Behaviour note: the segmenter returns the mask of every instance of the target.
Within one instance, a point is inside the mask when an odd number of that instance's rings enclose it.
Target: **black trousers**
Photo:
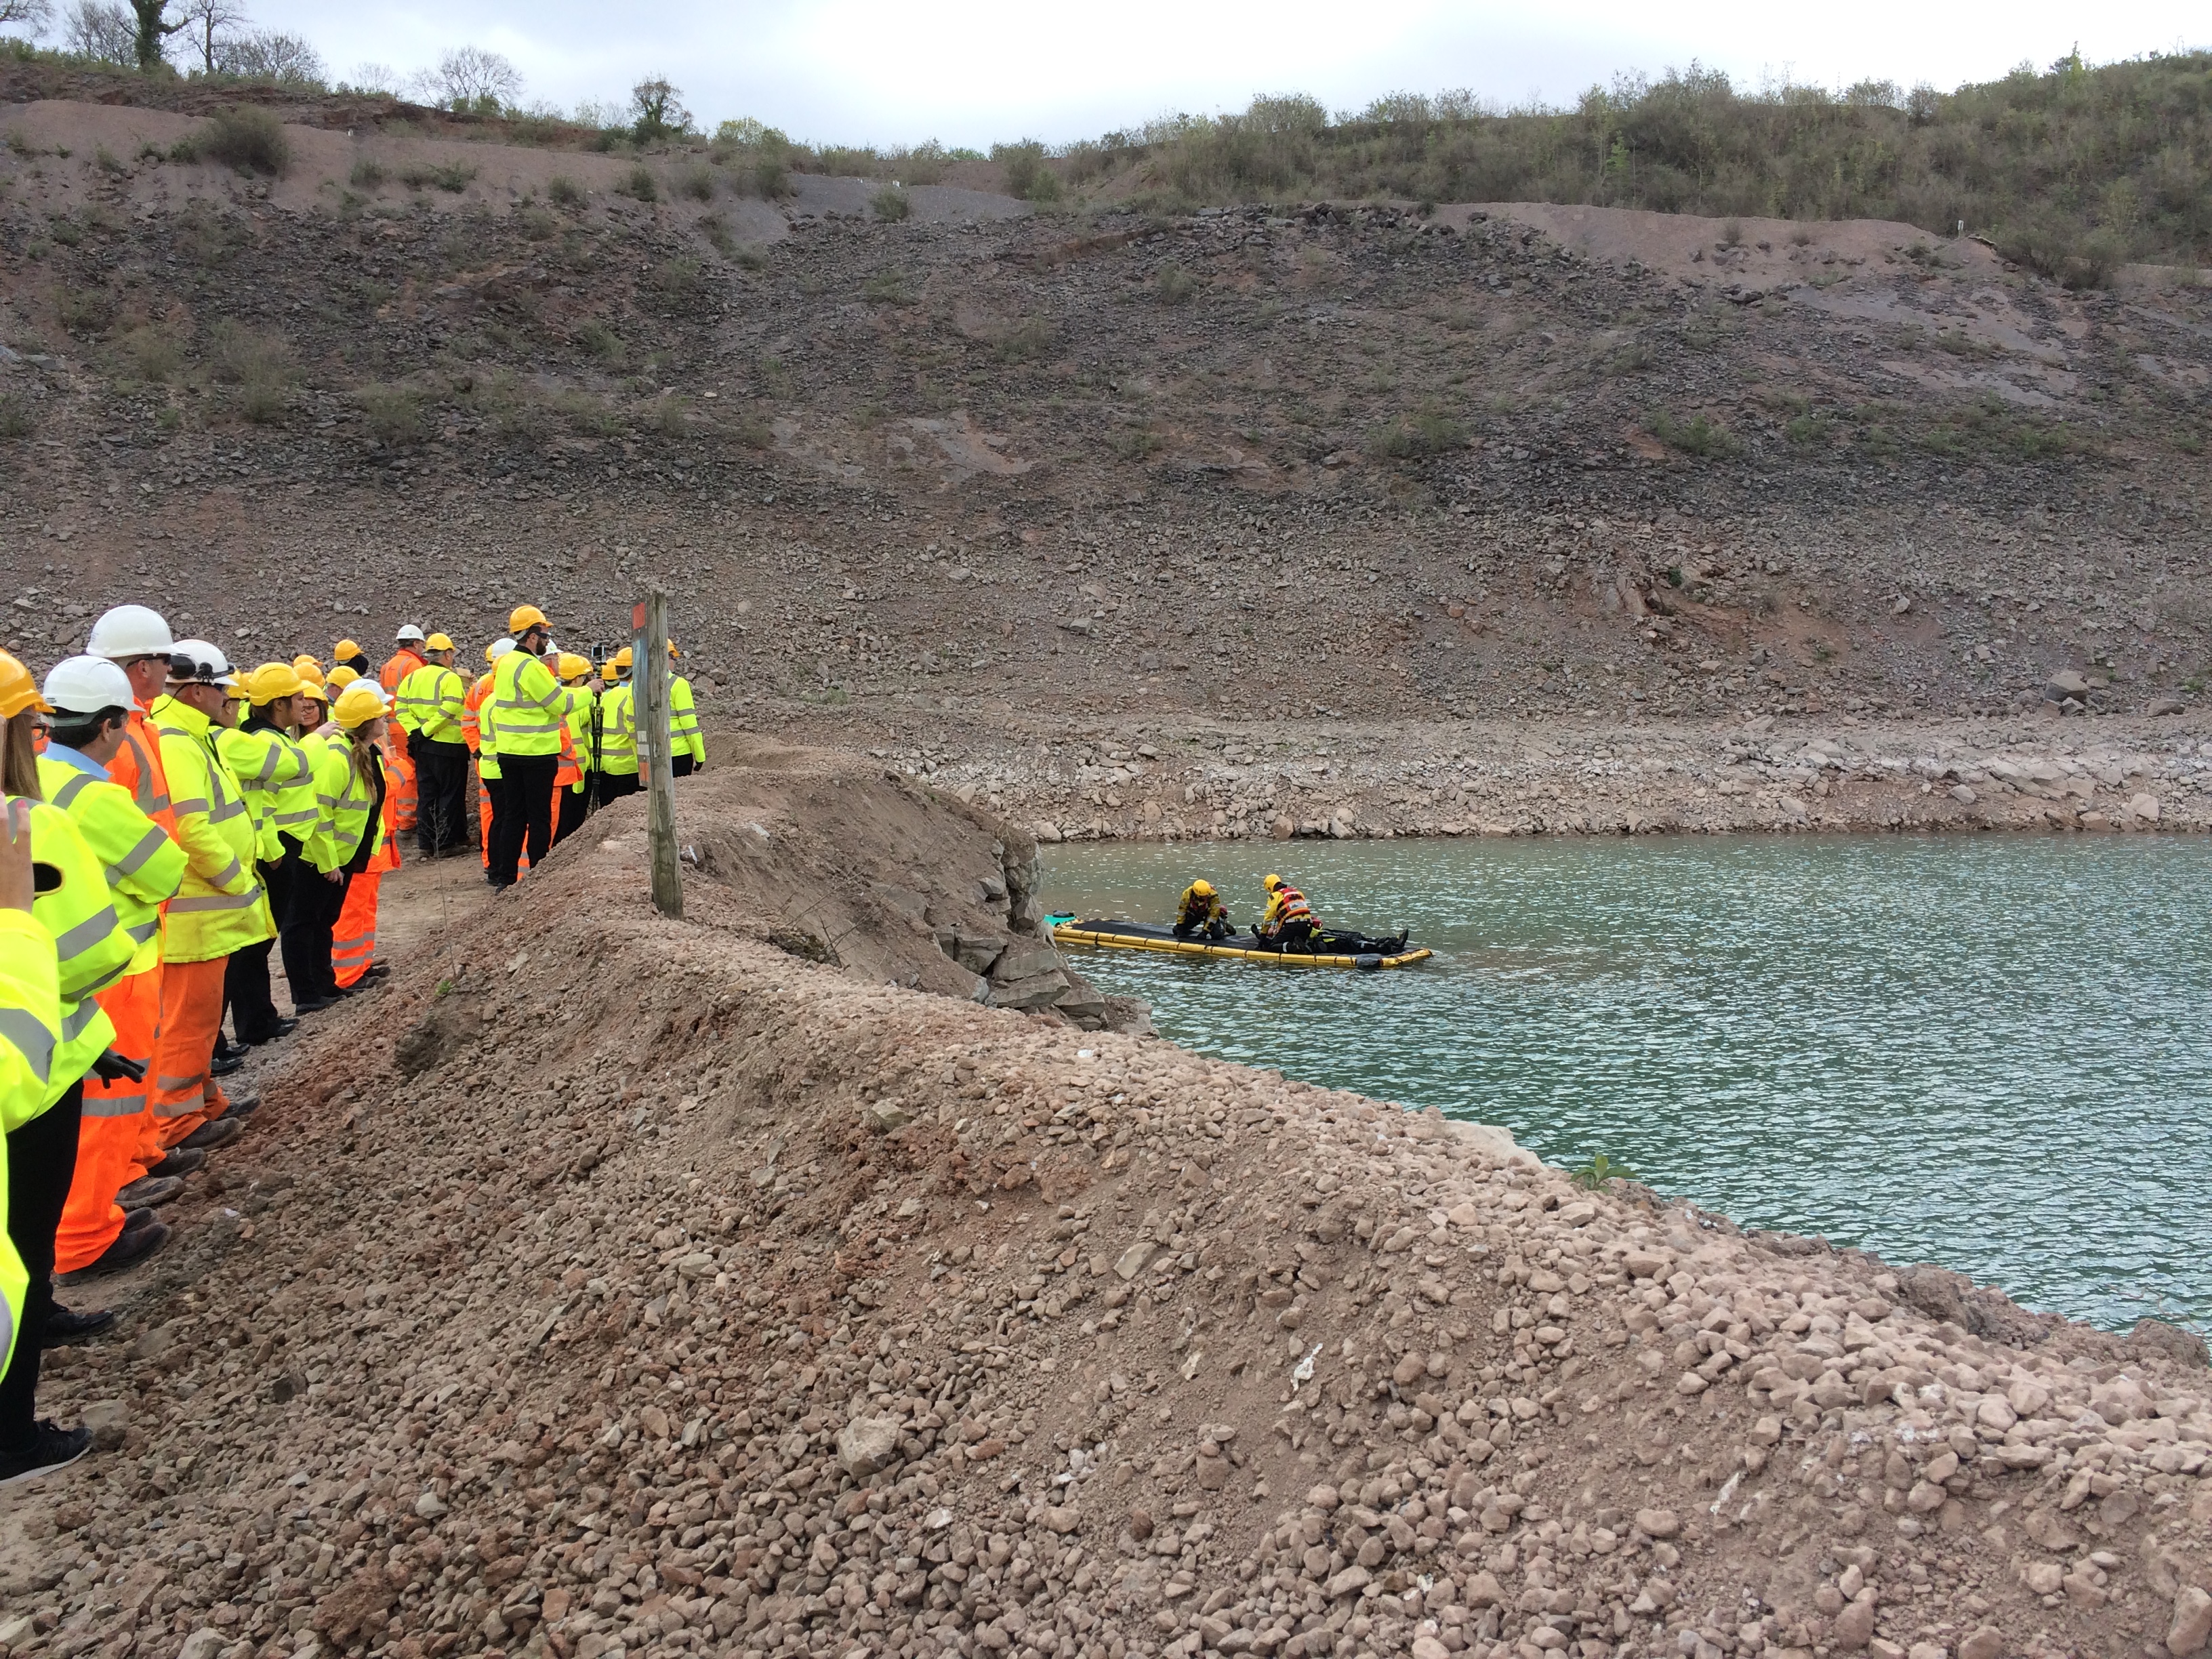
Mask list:
[[[634,771],[626,773],[602,772],[597,775],[597,787],[599,804],[604,806],[618,799],[641,792],[641,773]]]
[[[584,789],[563,788],[560,793],[558,809],[552,836],[552,844],[556,847],[584,823],[590,799],[588,783]]]
[[[687,752],[675,755],[672,758],[672,772],[673,776],[681,777],[691,775],[693,769],[693,757]]]
[[[295,1005],[301,1001],[333,999],[338,992],[332,962],[334,926],[341,913],[351,877],[343,872],[334,883],[307,866],[304,870],[295,896],[295,929],[287,928],[286,962]],[[294,967],[292,942],[296,931],[301,963]]]
[[[329,949],[327,938],[319,957],[315,945],[314,907],[320,902],[319,890],[326,884],[301,854],[301,843],[286,835],[284,857],[278,866],[262,865],[278,930],[278,949],[294,1004],[328,993],[317,991],[328,968]]]
[[[417,848],[426,859],[468,844],[466,797],[469,753],[464,744],[416,738],[410,738],[408,750],[417,769]]]
[[[494,886],[510,885],[517,878],[520,860],[526,848],[532,866],[541,864],[551,843],[552,787],[560,766],[558,755],[517,756],[500,755],[501,791],[495,798],[489,870]]]
[[[492,869],[501,821],[506,814],[506,788],[504,777],[501,775],[483,776],[480,769],[478,777],[491,813],[491,824],[489,835],[483,835],[480,830],[483,862],[487,872]]]
[[[0,1385],[0,1453],[21,1452],[36,1439],[35,1404],[44,1329],[53,1306],[52,1276],[55,1260],[57,1231],[75,1173],[82,1113],[82,1079],[48,1110],[6,1136],[9,1189],[8,1233],[27,1272],[28,1282],[14,1357]]]

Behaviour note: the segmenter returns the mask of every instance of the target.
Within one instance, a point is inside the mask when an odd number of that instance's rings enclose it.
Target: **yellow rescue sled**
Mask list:
[[[1280,951],[1250,935],[1231,935],[1221,939],[1176,938],[1170,927],[1119,920],[1055,916],[1048,918],[1054,943],[1227,960],[1288,968],[1317,968],[1372,971],[1410,966],[1429,958],[1432,953],[1427,948],[1401,948],[1392,952],[1331,953]]]

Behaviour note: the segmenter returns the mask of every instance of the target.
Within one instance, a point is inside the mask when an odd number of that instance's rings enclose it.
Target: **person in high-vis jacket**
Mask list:
[[[477,842],[487,882],[490,879],[492,834],[501,787],[495,732],[489,727],[486,719],[497,662],[515,647],[513,638],[503,636],[490,642],[483,651],[487,671],[472,683],[464,703],[463,737],[477,763],[478,814]]]
[[[704,769],[705,752],[691,683],[672,668],[669,686],[669,705],[671,725],[672,767],[673,776],[682,777]],[[672,663],[681,659],[681,653],[672,639],[668,644]]]
[[[626,646],[605,664],[607,682],[598,700],[599,749],[600,772],[597,787],[600,805],[641,790],[640,757],[635,719],[635,689],[629,678],[632,653]]]
[[[52,1310],[55,1240],[76,1169],[84,1079],[116,1034],[96,995],[126,975],[137,947],[118,917],[102,866],[65,811],[43,801],[36,749],[36,716],[52,711],[21,662],[0,653],[0,783],[11,817],[23,807],[36,877],[31,914],[52,943],[57,975],[57,1020],[43,1087],[9,1097],[5,1115],[9,1237],[27,1273],[21,1330],[0,1384],[0,1484],[42,1472],[82,1454],[60,1443],[71,1436],[35,1418],[40,1350]]]
[[[518,606],[509,617],[509,629],[517,644],[494,668],[493,688],[482,713],[495,726],[498,763],[503,787],[492,838],[489,880],[495,891],[514,885],[525,850],[532,866],[542,862],[550,845],[552,793],[564,736],[566,705],[561,685],[540,658],[552,647],[550,622],[538,606]]]
[[[59,963],[55,943],[34,915],[36,878],[28,802],[0,805],[0,1125],[28,1121],[37,1114],[50,1082],[55,1050],[59,1047],[60,999]],[[9,1178],[0,1178],[0,1376],[11,1376],[16,1353],[27,1347],[35,1355],[44,1338],[43,1326],[26,1324],[33,1316],[30,1277],[16,1243]],[[21,1445],[0,1442],[0,1486],[22,1483],[75,1462],[90,1449],[91,1434],[82,1427],[63,1431],[33,1416],[31,1436]]]
[[[171,659],[169,690],[152,709],[172,792],[178,836],[187,855],[188,872],[178,896],[170,901],[165,925],[161,1025],[153,1073],[152,1105],[164,1145],[212,1149],[236,1138],[249,1103],[228,1095],[209,1071],[222,1012],[225,967],[230,953],[267,939],[275,931],[258,869],[256,833],[243,792],[217,750],[218,718],[238,684],[223,653],[209,641],[179,641]]]
[[[315,759],[319,817],[306,853],[315,876],[309,884],[321,953],[319,994],[333,999],[340,994],[331,958],[334,928],[343,909],[347,889],[367,868],[384,843],[386,785],[378,744],[385,728],[385,702],[374,683],[358,683],[340,694],[331,708],[337,732],[319,746]]]
[[[124,672],[131,686],[135,701],[121,747],[109,764],[110,779],[130,792],[135,805],[178,841],[178,833],[159,737],[151,721],[150,707],[164,694],[174,640],[166,620],[148,607],[127,604],[106,611],[94,623],[85,644],[87,654],[106,659]],[[148,1074],[149,1109],[141,1120],[137,1163],[144,1179],[163,1181],[192,1172],[204,1154],[165,1147],[161,1138],[164,1124],[150,1109],[151,1073]],[[143,1025],[137,1024],[138,1006],[111,1011],[118,1024],[119,1052],[139,1057],[154,1050],[160,1018],[161,980],[146,988]],[[251,1101],[251,1092],[242,1091],[234,1097]]]
[[[182,848],[136,805],[129,791],[110,780],[108,767],[122,744],[135,698],[125,672],[106,659],[87,655],[67,659],[49,672],[43,689],[52,715],[47,744],[37,764],[42,795],[67,815],[101,866],[117,920],[135,948],[125,975],[97,994],[114,1030],[108,1045],[118,1054],[150,1070],[159,1014],[161,909],[184,880],[187,861]],[[142,1176],[137,1155],[149,1112],[149,1081],[118,1072],[105,1079],[94,1073],[84,1079],[75,1172],[55,1241],[55,1269],[62,1274],[106,1274],[128,1267],[159,1249],[169,1234],[150,1212],[182,1192],[183,1176]],[[204,1152],[179,1152],[179,1161],[196,1168]]]
[[[270,937],[233,951],[226,968],[226,994],[239,1043],[252,1048],[275,1040],[293,1029],[275,1007],[267,964],[289,912],[292,884],[285,860],[284,836],[301,834],[313,821],[312,772],[307,757],[292,736],[296,699],[303,683],[289,662],[265,662],[242,678],[247,711],[239,726],[216,731],[216,750],[237,780],[253,827],[256,867],[269,902],[273,931]]]
[[[386,733],[380,745],[394,811],[401,832],[413,832],[418,824],[418,787],[407,726],[388,714]],[[393,653],[378,670],[377,680],[386,694],[387,706],[395,705],[400,681],[422,665],[426,659],[424,634],[421,628],[410,623],[398,629]]]
[[[442,858],[464,851],[469,844],[465,805],[470,748],[464,737],[469,687],[453,666],[455,647],[447,635],[434,631],[422,644],[423,661],[398,681],[391,719],[405,731],[407,749],[416,773],[417,847],[423,859]]]
[[[565,702],[563,747],[556,779],[552,845],[556,846],[584,823],[594,781],[595,761],[592,750],[595,696],[591,688],[592,664],[579,653],[562,652],[558,654],[556,668]]]
[[[1312,935],[1321,924],[1304,894],[1278,874],[1271,873],[1263,878],[1263,886],[1269,897],[1256,929],[1258,935],[1285,951],[1309,951]]]
[[[1225,939],[1233,927],[1224,902],[1211,884],[1201,878],[1187,886],[1178,899],[1176,916],[1171,930],[1179,939],[1200,935],[1211,939]]]

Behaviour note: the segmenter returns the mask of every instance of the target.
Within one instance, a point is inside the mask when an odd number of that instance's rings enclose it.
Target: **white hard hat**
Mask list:
[[[116,660],[138,657],[167,655],[173,651],[175,643],[167,623],[160,614],[141,605],[125,605],[108,610],[94,623],[86,647],[88,653]]]
[[[418,626],[410,623],[400,626],[395,636],[396,642],[411,641],[421,644],[425,639],[425,635]]]
[[[45,698],[57,712],[89,715],[107,708],[132,709],[136,700],[129,678],[117,664],[106,657],[88,654],[70,658],[57,665],[47,675],[43,689]]]
[[[219,685],[233,684],[230,662],[219,647],[208,641],[196,639],[175,641],[171,650],[169,679],[172,684],[209,684]]]
[[[505,655],[517,648],[515,641],[512,637],[502,636],[492,641],[487,648],[488,659],[495,663]]]

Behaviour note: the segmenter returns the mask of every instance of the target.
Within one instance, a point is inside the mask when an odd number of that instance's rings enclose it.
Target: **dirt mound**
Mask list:
[[[1948,1655],[2192,1650],[2212,1568],[2205,1373],[2151,1345],[1993,1316],[1990,1298],[1949,1286],[1990,1335],[1929,1318],[1879,1263],[1579,1188],[1491,1130],[1411,1114],[1119,1035],[1085,1036],[1013,1013],[871,982],[761,944],[758,888],[687,872],[685,924],[650,911],[638,852],[607,818],[418,965],[331,1018],[273,1075],[244,1159],[129,1297],[119,1343],[62,1357],[51,1403],[64,1416],[131,1388],[94,1415],[120,1449],[12,1505],[0,1589],[55,1654],[117,1650],[269,1652],[611,1654],[1153,1656],[1808,1654]]]

